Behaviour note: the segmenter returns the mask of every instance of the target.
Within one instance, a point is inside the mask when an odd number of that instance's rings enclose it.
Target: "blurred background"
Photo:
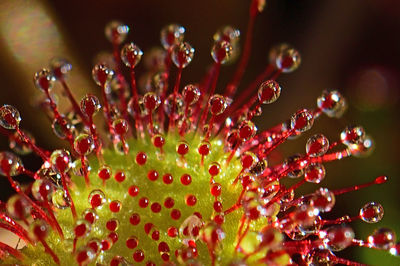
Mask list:
[[[295,73],[281,75],[278,80],[283,89],[281,97],[277,102],[263,108],[263,116],[258,119],[259,131],[289,118],[291,114],[301,107],[313,108],[322,90],[328,88],[339,89],[346,97],[349,103],[348,111],[342,119],[329,119],[322,115],[311,131],[300,138],[283,145],[281,151],[284,156],[304,151],[305,143],[308,137],[316,133],[323,133],[332,141],[338,140],[341,129],[350,124],[360,124],[375,141],[375,152],[367,158],[352,158],[326,165],[327,176],[321,185],[331,188],[339,188],[367,182],[380,175],[388,175],[390,179],[388,183],[338,197],[333,216],[357,215],[360,207],[371,200],[381,203],[385,209],[385,216],[379,224],[371,225],[357,221],[353,223],[357,238],[364,239],[378,227],[391,227],[400,234],[400,202],[399,198],[400,182],[400,162],[399,158],[400,142],[399,110],[400,82],[400,34],[400,2],[396,0],[269,0],[263,13],[257,18],[251,59],[240,89],[244,89],[265,67],[268,62],[268,51],[273,45],[283,42],[290,43],[299,50],[302,56],[302,65]],[[41,93],[32,84],[33,73],[46,66],[52,57],[61,56],[69,59],[74,66],[68,82],[78,99],[88,92],[99,93],[90,75],[96,56],[102,51],[111,51],[111,45],[104,36],[104,25],[111,20],[117,19],[131,26],[127,41],[134,41],[145,53],[154,46],[159,46],[159,32],[163,25],[174,22],[186,27],[185,39],[197,50],[193,61],[183,73],[183,83],[199,81],[212,61],[210,54],[213,33],[222,25],[231,25],[241,30],[243,43],[248,16],[250,0],[154,1],[121,0],[117,1],[45,1],[1,0],[0,5],[0,104],[8,103],[18,108],[22,116],[21,126],[33,134],[40,146],[50,149],[63,145],[52,132],[49,120],[33,105]],[[399,265],[400,261],[387,253],[360,248],[351,248],[338,255],[374,265]],[[235,67],[229,66],[222,68],[218,87],[223,88]],[[6,180],[0,179],[0,199],[5,201],[12,192]],[[26,167],[33,170],[39,168],[40,160],[33,156],[27,156],[22,159]],[[317,186],[306,185],[298,194],[314,191]],[[7,139],[1,135],[0,148],[8,149]],[[138,73],[143,70],[139,64]]]

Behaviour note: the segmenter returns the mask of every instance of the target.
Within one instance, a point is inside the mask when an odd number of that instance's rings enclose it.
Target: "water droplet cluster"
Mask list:
[[[321,187],[312,193],[295,197],[295,190],[308,183],[320,183],[327,175],[324,164],[344,157],[366,155],[372,150],[372,142],[361,126],[347,126],[333,142],[320,133],[306,139],[305,154],[295,154],[274,165],[269,165],[269,157],[282,143],[309,130],[321,115],[340,117],[346,109],[346,101],[337,90],[325,91],[318,97],[316,109],[299,109],[285,122],[261,132],[252,120],[261,115],[264,105],[276,102],[283,90],[276,80],[280,74],[292,72],[299,67],[301,60],[299,52],[286,43],[271,49],[269,65],[244,92],[234,97],[248,63],[254,19],[264,8],[264,0],[253,0],[250,7],[249,28],[243,54],[239,56],[240,32],[229,25],[217,30],[211,50],[213,64],[200,83],[181,85],[181,78],[193,59],[195,50],[185,39],[185,28],[174,23],[161,29],[161,48],[150,51],[147,56],[134,42],[123,44],[128,37],[129,27],[118,21],[110,22],[104,30],[113,47],[114,69],[101,61],[93,67],[92,78],[99,87],[99,96],[88,94],[77,102],[65,79],[73,67],[66,59],[52,59],[49,69],[43,69],[34,74],[34,85],[43,92],[53,123],[54,134],[69,143],[69,149],[46,150],[37,145],[31,134],[20,128],[22,120],[17,109],[9,105],[0,106],[0,131],[7,135],[13,152],[0,151],[0,174],[5,177],[16,192],[6,203],[0,202],[0,227],[17,235],[27,246],[21,250],[0,242],[2,263],[32,265],[177,265],[316,265],[321,263],[359,265],[355,262],[335,256],[335,252],[354,245],[386,250],[395,255],[400,254],[394,231],[386,228],[377,229],[365,240],[358,239],[350,224],[354,219],[376,224],[383,216],[383,207],[377,202],[365,203],[357,216],[344,216],[332,220],[324,218],[324,214],[333,210],[337,195],[387,182],[387,176],[381,176],[370,182],[336,190]],[[61,84],[71,104],[71,113],[61,114],[50,92],[57,81]],[[238,58],[237,70],[224,90],[217,87],[221,65],[234,63]],[[39,171],[32,172],[25,168],[19,156],[33,152],[44,161]],[[143,58],[147,67],[146,82],[138,83],[135,71]],[[107,138],[103,138],[92,118],[99,113],[103,113]],[[32,177],[32,185],[25,190],[14,178],[17,174]],[[296,182],[290,187],[284,186],[280,181],[287,176]],[[130,77],[122,75],[122,67],[127,67]],[[169,78],[175,70],[176,80]]]

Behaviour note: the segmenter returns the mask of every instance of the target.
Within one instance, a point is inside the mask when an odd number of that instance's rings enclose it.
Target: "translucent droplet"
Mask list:
[[[34,198],[39,201],[43,201],[43,200],[47,201],[51,201],[52,194],[55,188],[54,187],[53,183],[46,179],[38,179],[33,182],[31,190]]]
[[[299,167],[300,166],[299,163],[301,163],[302,156],[300,154],[296,154],[287,158],[284,163],[284,167],[288,169],[294,169],[287,173],[287,176],[291,178],[297,178],[302,176],[304,172],[304,169]]]
[[[52,195],[52,205],[59,209],[65,209],[69,207],[70,206],[70,202],[68,198],[63,189],[60,188],[60,189],[55,190],[53,194]]]
[[[177,94],[175,100],[175,111],[173,119],[177,119],[180,113],[181,114],[183,112],[183,108],[184,104],[183,97],[179,94]],[[174,96],[175,95],[171,94],[165,99],[164,104],[164,110],[167,115],[170,115],[171,113],[173,102]]]
[[[121,22],[119,21],[111,21],[106,25],[105,30],[105,35],[108,40],[113,43],[119,44],[123,42],[126,38],[126,37],[129,32],[129,27]]]
[[[81,101],[80,104],[81,111],[89,117],[90,117],[97,113],[101,108],[100,102],[97,96],[90,94],[88,94],[84,96]]]
[[[56,79],[55,78],[55,77],[50,70],[47,69],[43,69],[35,73],[34,78],[34,83],[37,88],[41,90],[46,91],[50,90],[53,86]]]
[[[143,54],[142,50],[136,45],[134,43],[131,43],[124,45],[121,51],[121,58],[124,63],[127,67],[134,68],[140,61]]]
[[[237,44],[239,42],[240,36],[240,32],[238,29],[234,28],[231,26],[225,26],[218,29],[218,30],[213,36],[214,41],[216,42],[225,41],[230,43],[233,45]]]
[[[326,230],[326,235],[324,241],[329,249],[332,251],[340,251],[350,246],[354,238],[354,232],[352,228],[348,226],[332,226]]]
[[[95,144],[93,139],[90,135],[86,134],[81,134],[77,136],[74,141],[74,149],[79,155],[84,156],[90,154],[95,148]]]
[[[327,91],[325,90],[320,97],[318,97],[317,101],[317,105],[326,115],[330,117],[334,117],[338,118],[341,117],[346,110],[347,108],[347,103],[345,99],[339,92],[335,90],[331,91]]]
[[[182,92],[183,98],[186,104],[188,105],[192,105],[196,103],[198,101],[201,94],[200,90],[199,90],[198,86],[190,84],[184,87]]]
[[[52,58],[50,62],[50,67],[54,76],[58,79],[65,79],[66,75],[72,70],[72,66],[70,62],[63,58]]]
[[[19,157],[14,154],[10,152],[5,151],[1,151],[3,152],[0,152],[0,175],[7,176],[7,175],[11,176],[15,176],[21,173],[19,170],[23,166],[22,162]]]
[[[224,64],[228,62],[229,62],[232,57],[233,52],[233,48],[231,44],[229,42],[225,41],[217,41],[219,42],[215,42],[212,48],[211,53],[211,54],[213,58],[216,63]]]
[[[376,248],[381,249],[389,250],[396,242],[396,236],[393,230],[386,228],[380,228],[376,230],[375,230],[373,234],[369,236],[367,240],[369,244]]]
[[[9,140],[9,146],[13,151],[14,152],[20,155],[26,155],[32,152],[32,151],[31,147],[27,144],[18,132],[14,132],[14,134],[10,135]],[[28,132],[24,130],[23,131],[24,135],[29,139],[31,143],[35,143],[35,140],[33,136]]]
[[[299,132],[304,132],[310,129],[313,125],[314,121],[314,118],[313,113],[306,109],[303,109],[298,111],[291,117],[291,128]]]
[[[0,124],[3,128],[8,129],[15,129],[19,127],[19,124],[21,120],[20,114],[16,108],[10,105],[3,105],[0,109]]]
[[[239,137],[244,141],[250,140],[250,139],[254,137],[257,131],[257,128],[253,122],[249,120],[246,120],[242,122],[239,127]]]
[[[320,188],[313,194],[311,199],[310,204],[319,209],[320,212],[327,212],[331,211],[335,204],[335,197],[334,193],[330,191],[326,188]]]
[[[222,95],[216,94],[212,96],[211,97],[209,101],[210,109],[210,113],[215,116],[219,115],[223,113],[227,107],[227,104],[225,99]]]
[[[306,147],[306,151],[308,156],[313,157],[317,157],[323,155],[328,151],[329,147],[329,142],[327,138],[323,135],[321,134],[316,134],[311,137],[307,140]]]
[[[360,144],[363,141],[365,137],[365,133],[364,129],[360,126],[347,126],[340,134],[340,138],[343,144],[348,145]]]
[[[161,102],[159,97],[153,92],[149,92],[144,95],[143,100],[145,107],[150,113],[156,109],[157,109]]]
[[[102,86],[103,86],[108,83],[112,80],[114,75],[114,71],[113,70],[108,68],[105,64],[96,64],[93,69],[92,72],[92,76],[97,85]]]
[[[382,219],[384,214],[384,210],[381,204],[373,202],[369,202],[362,207],[359,214],[362,220],[368,223],[374,223],[378,222]]]
[[[112,126],[116,134],[120,136],[124,136],[128,131],[128,124],[126,120],[121,118],[120,118],[113,121]]]
[[[106,202],[106,198],[104,192],[101,190],[98,189],[91,191],[88,197],[89,204],[93,207],[91,208],[97,208],[101,206]]]
[[[36,177],[44,180],[48,180],[50,181],[57,186],[61,187],[62,186],[61,175],[55,171],[53,169],[50,165],[43,165],[35,174]]]
[[[171,57],[174,64],[179,68],[185,68],[192,60],[195,52],[194,48],[192,48],[190,44],[186,42],[182,42],[184,43],[175,44],[172,48],[172,52]]]
[[[57,172],[64,173],[68,172],[71,167],[71,158],[70,153],[66,150],[57,150],[53,151],[50,157],[50,161],[54,170]]]
[[[161,42],[164,48],[167,50],[174,45],[182,42],[184,38],[185,28],[179,25],[175,24],[170,24],[166,26],[161,30]]]
[[[7,201],[6,207],[7,211],[13,218],[20,219],[24,219],[28,217],[30,213],[31,207],[31,206],[27,200],[19,195],[20,194],[15,194],[10,197]]]
[[[91,167],[89,161],[85,158],[84,160],[85,170],[82,166],[82,160],[80,159],[75,160],[72,164],[71,167],[74,174],[75,175],[80,176],[84,176],[86,172],[87,173],[89,173],[91,171]]]
[[[270,55],[270,59],[275,60],[271,62],[274,63],[276,67],[285,73],[289,73],[292,72],[298,68],[301,62],[301,57],[299,52],[295,49],[286,44],[283,44],[276,47],[271,51]]]
[[[319,163],[314,163],[316,164],[311,164],[306,167],[304,176],[306,181],[308,182],[315,183],[320,183],[325,177],[326,173],[325,169],[323,165]]]
[[[281,88],[277,82],[273,80],[269,80],[264,82],[260,85],[258,92],[258,98],[261,103],[265,104],[269,104],[275,102],[279,97],[281,93]]]
[[[67,138],[67,134],[65,131],[67,130],[63,129],[66,128],[69,132],[73,132],[75,129],[70,120],[63,115],[62,114],[60,119],[54,119],[53,121],[52,128],[54,133],[57,137],[61,139],[65,139]],[[61,120],[65,123],[64,128],[60,122],[60,120]]]
[[[366,135],[365,136],[361,141],[360,143],[356,144],[350,144],[348,147],[352,155],[356,157],[366,157],[370,155],[373,151],[375,147],[374,142],[374,141],[370,136]]]

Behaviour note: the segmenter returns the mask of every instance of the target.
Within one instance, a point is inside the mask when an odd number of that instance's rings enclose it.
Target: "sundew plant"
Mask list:
[[[22,243],[17,248],[0,241],[0,261],[2,265],[292,265],[364,265],[355,259],[343,258],[336,253],[349,247],[368,248],[398,255],[400,248],[393,230],[379,226],[367,239],[359,239],[351,224],[358,219],[370,224],[379,222],[384,215],[383,206],[373,201],[367,202],[357,214],[333,218],[327,215],[335,206],[335,199],[341,195],[371,186],[387,186],[388,177],[383,175],[370,178],[363,183],[337,189],[321,187],[307,194],[296,193],[300,187],[320,183],[326,176],[325,163],[367,154],[372,150],[372,141],[361,125],[348,125],[331,140],[319,132],[304,140],[302,134],[311,129],[322,115],[338,120],[346,110],[346,100],[337,89],[323,90],[317,98],[315,106],[299,109],[286,120],[268,129],[258,130],[254,117],[263,117],[263,110],[276,102],[284,90],[279,83],[280,74],[294,72],[301,64],[301,54],[289,44],[281,44],[271,48],[266,69],[239,93],[238,89],[248,66],[256,18],[262,14],[265,4],[263,0],[251,0],[249,4],[248,28],[242,44],[240,31],[231,26],[223,26],[214,34],[211,52],[212,65],[201,80],[188,84],[182,84],[181,78],[189,68],[196,51],[185,38],[185,28],[177,24],[166,25],[161,31],[161,48],[151,49],[143,84],[139,84],[136,69],[144,54],[137,44],[127,41],[129,26],[114,20],[105,27],[105,34],[113,48],[111,59],[94,65],[91,75],[99,90],[99,96],[88,94],[78,101],[67,79],[73,66],[66,60],[59,58],[52,59],[49,66],[34,74],[34,86],[44,94],[42,105],[45,114],[51,119],[53,132],[66,143],[68,148],[47,150],[37,145],[32,135],[22,128],[24,120],[16,108],[6,103],[0,107],[0,131],[8,137],[11,151],[0,151],[0,174],[6,178],[16,193],[5,202],[0,202],[0,227],[18,236]],[[286,141],[303,141],[305,148],[276,163],[270,163],[270,156]],[[39,170],[32,171],[24,167],[20,157],[29,153],[37,155],[43,162]],[[237,64],[227,84],[217,87],[220,71],[227,64]],[[61,112],[52,89],[57,82],[63,89],[63,95],[57,95],[71,105],[68,112]],[[30,186],[22,186],[13,177],[24,174],[32,179]],[[94,116],[104,117],[104,124],[94,123]],[[283,184],[282,179],[293,179],[290,186]]]

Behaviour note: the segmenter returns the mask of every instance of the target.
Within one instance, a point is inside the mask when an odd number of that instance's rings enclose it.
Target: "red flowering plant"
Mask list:
[[[316,107],[298,110],[285,121],[267,130],[259,130],[253,121],[255,117],[261,116],[265,105],[272,104],[279,98],[282,89],[276,78],[299,68],[301,60],[299,52],[288,44],[281,44],[271,49],[270,62],[263,72],[238,95],[237,90],[248,64],[255,20],[264,8],[264,1],[252,0],[250,7],[248,29],[241,55],[239,51],[239,31],[227,25],[216,32],[211,52],[213,65],[198,83],[182,84],[181,78],[193,59],[195,50],[184,38],[185,28],[176,24],[169,24],[160,31],[162,48],[150,51],[146,81],[140,87],[136,81],[136,68],[144,54],[135,43],[124,43],[130,27],[115,21],[106,26],[106,35],[113,45],[113,66],[100,62],[93,67],[92,76],[101,91],[101,98],[88,93],[78,102],[65,79],[72,66],[64,59],[53,59],[49,67],[36,72],[33,83],[45,96],[42,106],[53,121],[53,132],[69,145],[66,149],[47,150],[36,145],[31,135],[20,127],[23,121],[17,109],[10,105],[0,107],[1,132],[8,136],[13,152],[5,151],[0,152],[0,174],[7,178],[16,194],[0,204],[0,227],[16,234],[25,245],[17,249],[0,241],[2,263],[8,265],[129,265],[139,263],[146,265],[310,265],[333,264],[362,265],[357,262],[336,256],[337,252],[352,246],[382,249],[397,256],[400,247],[392,230],[380,227],[364,240],[358,239],[350,224],[357,219],[374,224],[383,218],[383,207],[375,202],[366,203],[355,216],[325,217],[332,210],[339,195],[374,185],[384,186],[388,178],[383,175],[353,186],[336,189],[321,187],[308,194],[294,195],[299,188],[309,183],[319,184],[326,176],[324,164],[347,157],[370,153],[372,141],[361,126],[346,126],[336,139],[330,140],[322,134],[316,134],[305,140],[305,151],[272,164],[270,158],[282,144],[309,131],[321,115],[339,119],[346,109],[346,100],[338,90],[324,90],[317,99]],[[61,113],[52,93],[54,83],[60,83],[71,105],[69,113]],[[238,59],[237,68],[225,88],[217,88],[220,68]],[[39,170],[33,172],[25,168],[19,156],[31,152],[41,158],[43,163]],[[17,174],[32,177],[32,184],[24,188],[14,178]],[[93,118],[101,113],[104,117],[106,134],[102,135]],[[293,179],[291,186],[283,184],[283,179]],[[125,77],[123,66],[130,72]],[[177,72],[173,81],[171,72]]]

